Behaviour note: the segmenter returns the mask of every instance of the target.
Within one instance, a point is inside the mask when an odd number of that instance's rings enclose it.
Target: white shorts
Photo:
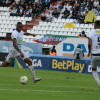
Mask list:
[[[100,56],[93,56],[92,54],[91,58],[91,62],[92,68],[97,68],[98,64],[100,61]]]
[[[23,50],[22,48],[21,51],[24,55],[23,59],[22,57],[21,57],[19,52],[13,47],[12,46],[10,53],[7,55],[6,60],[9,64],[10,63],[12,59],[18,57],[18,56],[22,58],[23,60],[27,58],[29,58],[29,57]]]

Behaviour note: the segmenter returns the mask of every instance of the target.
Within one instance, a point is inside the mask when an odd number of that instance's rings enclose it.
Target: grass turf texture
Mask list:
[[[36,83],[32,83],[32,80],[31,75],[28,69],[20,69],[8,67],[4,68],[5,67],[0,67],[0,100],[99,100],[100,98],[100,90],[96,84],[91,74],[72,73],[66,72],[51,71],[41,70],[35,70],[37,77],[40,77],[40,75],[42,79],[40,82]],[[23,75],[27,76],[29,80],[27,84],[25,85],[20,84],[19,80],[20,76],[24,76]]]

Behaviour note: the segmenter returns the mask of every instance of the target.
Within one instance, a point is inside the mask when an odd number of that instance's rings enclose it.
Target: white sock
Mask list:
[[[92,74],[98,85],[100,88],[100,83],[99,76],[97,72],[98,71],[92,71]]]
[[[32,65],[28,67],[30,68],[29,69],[32,75],[34,81],[35,77],[35,73],[34,68]]]
[[[0,62],[0,66],[2,66],[2,63],[4,62]]]

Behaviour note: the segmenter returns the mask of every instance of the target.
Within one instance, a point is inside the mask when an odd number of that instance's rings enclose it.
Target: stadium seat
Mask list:
[[[41,25],[42,27],[44,22],[40,21],[39,23],[40,27]]]
[[[84,24],[84,27],[82,28],[89,28],[89,25],[88,24]]]
[[[28,17],[28,21],[31,21],[32,19],[32,17]]]
[[[53,22],[57,22],[58,20],[59,19],[55,18],[54,17]]]
[[[0,7],[0,11],[3,11],[3,7]]]
[[[65,21],[66,23],[70,23],[69,19],[66,19]]]
[[[62,21],[62,19],[60,18],[58,18],[57,22],[61,23]]]
[[[100,20],[100,16],[97,16],[97,20]]]
[[[69,22],[73,22],[73,19],[69,19]]]
[[[64,23],[65,23],[66,19],[62,19],[61,22]]]
[[[94,29],[94,25],[93,24],[89,24],[90,25],[87,27],[92,28]]]
[[[25,21],[28,21],[28,17],[25,17]]]
[[[73,32],[77,32],[77,28],[75,28],[74,27]]]
[[[79,33],[83,32],[82,31],[80,28],[76,31]]]
[[[84,24],[80,24],[79,27],[82,28],[84,27]]]
[[[4,20],[5,20],[6,16],[4,16],[0,17]]]
[[[53,27],[49,27],[48,30],[51,31],[52,31]]]
[[[42,31],[40,31],[37,33],[41,35],[42,33]]]

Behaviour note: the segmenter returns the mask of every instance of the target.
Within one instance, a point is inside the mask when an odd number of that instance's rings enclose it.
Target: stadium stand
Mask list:
[[[94,29],[94,27],[93,23],[89,24],[81,23],[79,22],[78,17],[79,16],[78,13],[82,13],[81,15],[85,14],[85,17],[88,11],[89,7],[91,7],[93,6],[92,10],[93,10],[96,16],[97,17],[95,18],[100,20],[100,1],[96,0],[87,0],[89,1],[78,0],[74,1],[76,0],[70,1],[72,0],[64,0],[60,1],[54,0],[52,0],[48,2],[43,2],[43,0],[37,0],[41,2],[36,2],[36,0],[33,2],[30,0],[23,3],[21,0],[17,3],[13,0],[10,5],[0,5],[0,36],[3,41],[3,36],[5,40],[7,36],[9,37],[11,36],[8,36],[15,28],[16,23],[19,21],[20,21],[27,27],[24,27],[25,31],[28,29],[27,32],[34,33],[36,34],[36,37],[24,36],[24,41],[27,42],[34,42],[34,40],[38,40],[42,38],[46,35],[49,34],[53,35],[72,36],[77,36],[77,34],[80,34],[83,30],[87,34]],[[11,10],[13,6],[18,5],[20,6],[20,4],[23,5],[23,9],[26,9],[26,6],[29,4],[33,6],[39,7],[38,8],[39,13],[37,14],[36,14],[39,19],[37,23],[36,21],[36,17],[34,20],[32,15],[30,15],[30,17],[25,17],[25,15],[21,16],[17,15],[18,16],[11,16]],[[54,18],[56,17],[54,15],[53,18],[51,22],[42,21],[39,16],[40,16],[42,12],[47,12],[45,13],[46,15],[49,11],[51,15],[56,7],[59,14],[58,13],[58,18]],[[66,16],[65,9],[66,7],[69,12],[70,10],[70,15],[67,16],[67,18],[62,18],[63,12]],[[48,48],[52,47],[52,45],[43,44],[43,47],[47,47]],[[32,26],[32,28],[26,28],[31,24]],[[77,15],[73,14],[73,12],[76,12]],[[81,10],[78,10],[80,9],[80,5],[78,4],[81,4]],[[72,9],[72,8],[76,8],[77,9]],[[42,11],[40,10],[42,7]],[[83,9],[85,10],[82,11],[82,9]],[[56,3],[55,1],[56,1],[58,2]],[[7,39],[10,40],[10,39],[11,38]],[[35,24],[38,23],[40,24]],[[30,13],[32,14],[32,12]],[[77,18],[75,18],[76,16]]]

